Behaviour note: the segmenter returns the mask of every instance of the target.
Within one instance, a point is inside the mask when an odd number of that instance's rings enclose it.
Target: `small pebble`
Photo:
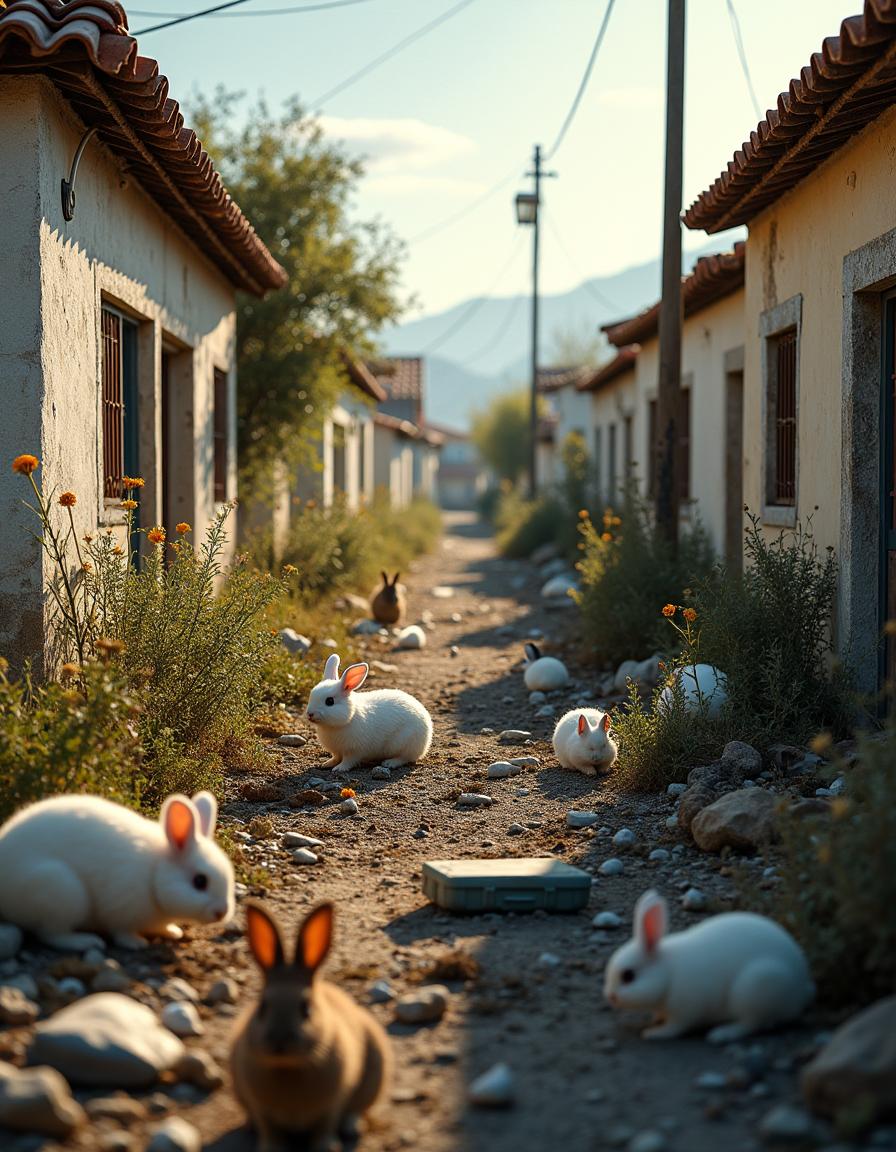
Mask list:
[[[814,1124],[809,1114],[800,1108],[785,1104],[779,1104],[765,1115],[759,1126],[759,1134],[764,1142],[775,1147],[788,1146],[802,1148],[813,1133]]]
[[[200,1152],[202,1145],[202,1138],[198,1130],[194,1126],[178,1116],[170,1116],[163,1121],[154,1128],[146,1152]]]
[[[521,767],[506,761],[499,761],[491,764],[487,770],[487,777],[493,779],[499,779],[519,775],[522,771]]]
[[[628,1152],[665,1152],[668,1146],[665,1135],[657,1130],[645,1130],[635,1135],[628,1144]]]
[[[544,968],[558,968],[562,962],[560,957],[553,953],[549,952],[544,952],[538,957],[537,966]]]
[[[649,861],[660,863],[667,862],[670,858],[670,853],[668,850],[661,848],[656,848],[651,851],[648,857]]]
[[[467,1090],[470,1103],[477,1107],[500,1108],[508,1107],[513,1103],[515,1095],[515,1087],[513,1075],[509,1066],[504,1063],[499,1063],[475,1079]]]
[[[292,853],[292,860],[297,864],[317,864],[320,858],[308,848],[301,848]]]
[[[425,986],[414,992],[405,994],[395,1002],[395,1017],[399,1022],[407,1024],[418,1024],[435,1022],[441,1019],[445,1013],[451,996],[449,989],[441,985]]]
[[[685,910],[697,912],[705,910],[707,903],[707,899],[704,893],[697,888],[689,887],[682,897],[681,902],[682,906]]]
[[[621,917],[613,911],[604,911],[597,914],[592,921],[593,926],[600,929],[614,929],[620,927],[622,923]]]
[[[462,793],[458,798],[457,803],[459,807],[479,807],[490,806],[493,802],[492,798],[488,795],[473,793]]]
[[[683,783],[672,783],[667,786],[666,793],[671,797],[676,798],[682,795],[687,789],[687,784]]]
[[[199,1049],[192,1049],[184,1053],[178,1062],[175,1069],[177,1075],[185,1084],[193,1086],[203,1091],[210,1092],[217,1090],[224,1083],[224,1075],[221,1069],[211,1055]]]
[[[538,706],[544,704],[547,698],[544,692],[538,691],[532,691],[529,696],[529,702],[534,706]]]
[[[307,743],[307,738],[303,735],[296,733],[287,733],[281,735],[278,739],[278,744],[288,747],[305,747]]]
[[[599,822],[600,816],[593,812],[571,810],[567,812],[566,823],[568,827],[577,829],[590,827]]]
[[[387,980],[377,980],[371,986],[369,992],[369,998],[371,1003],[384,1003],[394,999],[396,994]]]
[[[553,717],[556,713],[556,708],[552,705],[546,704],[537,709],[535,715],[537,719],[545,719]]]
[[[619,875],[623,872],[624,868],[622,861],[617,858],[609,858],[602,863],[598,870],[599,874],[605,876],[614,876]]]
[[[211,985],[206,997],[206,1002],[211,1005],[220,1004],[235,1004],[239,994],[239,988],[235,980],[229,977],[223,977]]]
[[[319,839],[294,832],[287,832],[282,836],[281,844],[284,849],[314,848],[323,846],[323,841]]]
[[[80,998],[84,996],[87,990],[83,981],[75,977],[68,976],[61,979],[57,985],[57,989],[60,994],[68,998]]]
[[[352,797],[348,797],[341,802],[339,809],[344,815],[354,815],[359,813],[359,806],[356,799]]]
[[[499,742],[504,743],[518,743],[523,742],[532,738],[531,731],[508,729],[501,732],[498,737]]]
[[[727,1076],[722,1073],[709,1071],[700,1074],[695,1080],[695,1086],[702,1089],[711,1090],[719,1090],[727,1087],[728,1081]]]
[[[373,780],[391,780],[391,770],[383,765],[379,765],[374,767],[371,774]]]
[[[617,846],[632,846],[636,841],[636,834],[630,829],[626,827],[618,830],[612,838],[613,844]]]
[[[204,1028],[194,1005],[186,1001],[175,1001],[165,1005],[160,1014],[161,1022],[178,1037],[197,1036],[204,1032]]]
[[[507,830],[507,834],[516,836],[525,834],[527,830],[524,825],[517,823],[512,823]]]
[[[540,759],[535,756],[522,756],[509,759],[509,763],[523,768],[528,767],[536,768],[540,766]]]
[[[679,827],[679,823],[677,815],[673,814],[666,819],[665,824],[668,830],[677,830]]]

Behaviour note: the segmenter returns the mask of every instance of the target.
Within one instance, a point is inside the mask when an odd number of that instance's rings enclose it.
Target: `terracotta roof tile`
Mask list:
[[[385,391],[389,399],[405,399],[423,402],[423,360],[419,357],[391,357],[371,364],[370,366],[379,383]]]
[[[537,390],[543,394],[549,394],[560,390],[570,385],[578,385],[592,370],[586,366],[561,366],[559,367],[543,367],[538,369]]]
[[[366,364],[347,352],[343,352],[342,357],[344,367],[351,382],[363,392],[378,403],[386,400],[386,393]]]
[[[843,20],[838,37],[829,37],[783,93],[779,95],[776,109],[770,110],[712,186],[701,195],[683,216],[687,227],[715,232],[746,223],[816,169],[821,163],[896,102],[896,0],[865,0],[863,13]]]
[[[592,374],[579,382],[577,386],[578,390],[596,392],[617,379],[625,373],[634,369],[641,346],[635,342],[624,346],[619,349],[615,357]]]
[[[417,426],[410,421],[406,420],[378,411],[376,411],[373,418],[376,425],[389,429],[409,439],[414,439],[418,438],[418,431]]]
[[[128,34],[126,11],[118,4],[107,0],[8,0],[8,6],[0,9],[0,73],[37,73],[45,75],[61,90],[86,125],[96,126],[105,145],[123,157],[143,187],[239,288],[258,294],[284,286],[286,275],[227,192],[196,135],[185,126],[177,102],[169,98],[169,85],[154,59],[138,55],[137,40]]]
[[[682,279],[682,299],[686,318],[740,289],[744,283],[745,256],[746,248],[744,242],[738,242],[733,250],[700,258],[689,276]],[[618,348],[636,343],[641,344],[658,335],[660,303],[656,304],[635,317],[601,326],[610,343]]]

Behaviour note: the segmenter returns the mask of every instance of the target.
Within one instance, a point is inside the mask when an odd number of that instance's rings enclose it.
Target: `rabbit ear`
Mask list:
[[[182,851],[195,840],[198,814],[191,800],[183,795],[172,795],[167,798],[162,808],[160,820],[170,845],[178,851]]]
[[[382,569],[381,574],[383,580],[384,586],[389,586],[390,581],[387,572]]]
[[[334,909],[332,904],[326,903],[311,911],[303,923],[299,932],[296,951],[295,965],[312,975],[322,963],[330,949],[332,934]]]
[[[209,838],[213,836],[216,824],[218,808],[216,799],[209,791],[203,791],[193,795],[192,802],[198,815],[200,830],[204,837]]]
[[[611,718],[609,713],[605,713],[601,722],[601,726],[605,732],[609,731],[611,723]]]
[[[246,902],[247,926],[247,938],[256,961],[263,971],[282,966],[286,961],[279,927],[269,914],[261,905],[254,902]]]
[[[345,692],[349,693],[363,685],[367,677],[369,671],[369,667],[365,662],[349,666],[342,675],[342,687]]]
[[[584,736],[588,730],[588,723],[587,718],[584,713],[580,713],[578,719],[577,729],[579,736]]]
[[[394,576],[392,582],[392,586],[394,587],[396,586],[400,576],[400,571],[397,571]]]
[[[667,924],[667,909],[665,901],[655,890],[649,890],[641,896],[636,905],[634,914],[635,932],[636,937],[648,954],[654,953],[665,933]]]
[[[540,658],[540,651],[536,645],[532,642],[524,644],[524,650],[529,661],[534,662]]]
[[[328,657],[325,667],[324,674],[324,679],[336,679],[339,675],[339,664],[340,658],[338,654],[334,653]]]

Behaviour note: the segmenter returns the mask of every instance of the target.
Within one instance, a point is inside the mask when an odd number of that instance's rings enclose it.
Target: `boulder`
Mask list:
[[[884,1117],[896,1115],[896,996],[889,996],[854,1016],[839,1028],[821,1051],[803,1070],[801,1084],[805,1100],[814,1111],[835,1118],[838,1113],[860,1114],[869,1124]]]
[[[724,748],[721,759],[723,763],[731,766],[732,770],[741,773],[741,779],[754,778],[762,772],[762,757],[758,750],[743,741],[730,741]]]
[[[761,757],[758,751],[745,743],[733,741],[726,746],[719,761],[691,769],[687,777],[687,789],[682,793],[678,809],[678,825],[688,833],[697,814],[725,794],[739,789],[745,780],[758,774],[761,767]]]
[[[698,847],[707,852],[718,852],[727,847],[740,851],[755,851],[775,838],[777,801],[773,794],[761,788],[755,787],[727,793],[697,813],[691,824],[690,831]]]
[[[39,1067],[20,1069],[5,1062],[0,1062],[0,1127],[37,1132],[56,1137],[65,1138],[88,1119],[83,1109],[74,1099],[64,1077],[53,1068]]]
[[[62,1073],[70,1082],[86,1086],[149,1087],[179,1062],[185,1050],[182,1041],[166,1028],[151,1009],[124,995],[116,993],[98,993],[73,1003],[37,1025],[29,1053],[29,1063],[46,1064]]]

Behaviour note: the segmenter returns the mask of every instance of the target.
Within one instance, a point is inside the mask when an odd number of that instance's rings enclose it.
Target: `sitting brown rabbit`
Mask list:
[[[259,1152],[283,1152],[300,1144],[314,1152],[327,1152],[336,1136],[352,1138],[357,1135],[359,1120],[382,1092],[392,1064],[390,1040],[376,1019],[341,989],[315,975],[330,949],[334,906],[325,903],[311,911],[299,929],[295,960],[287,964],[280,928],[263,906],[247,901],[247,936],[254,956],[265,976],[260,1000],[239,1022],[230,1058],[235,1090],[257,1133]]]
[[[383,625],[395,625],[401,622],[406,612],[406,604],[403,590],[397,585],[400,573],[396,572],[391,582],[386,572],[382,571],[383,585],[372,598],[371,605],[374,619]]]

